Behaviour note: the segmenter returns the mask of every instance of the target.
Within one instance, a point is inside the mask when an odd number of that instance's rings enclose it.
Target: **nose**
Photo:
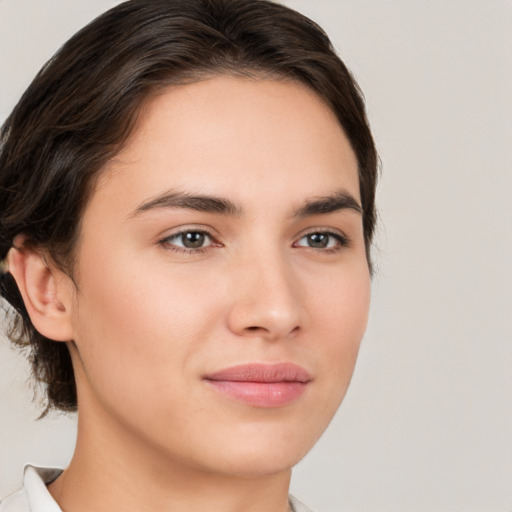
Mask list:
[[[276,258],[266,258],[250,258],[236,274],[233,290],[232,301],[228,317],[229,328],[237,335],[247,337],[257,337],[269,340],[276,340],[288,338],[294,335],[304,327],[305,315],[300,287],[294,276],[289,264]]]

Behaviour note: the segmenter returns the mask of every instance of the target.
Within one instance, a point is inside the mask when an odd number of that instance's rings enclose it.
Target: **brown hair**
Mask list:
[[[16,235],[25,234],[27,244],[46,250],[63,269],[72,275],[72,258],[81,218],[99,171],[118,152],[133,128],[138,111],[146,98],[157,89],[173,84],[191,82],[216,74],[229,74],[270,77],[300,81],[315,91],[334,111],[349,140],[358,159],[365,243],[370,266],[370,249],[376,218],[374,202],[377,173],[377,155],[366,117],[362,95],[346,67],[336,54],[326,34],[311,20],[284,6],[265,0],[131,0],[115,7],[92,22],[72,37],[40,71],[0,130],[0,261],[6,257]],[[76,410],[76,388],[70,356],[66,344],[53,342],[37,332],[30,320],[13,277],[3,271],[0,284],[2,294],[16,310],[10,336],[13,343],[30,349],[33,372],[36,380],[46,385],[47,411],[52,408],[70,411]]]

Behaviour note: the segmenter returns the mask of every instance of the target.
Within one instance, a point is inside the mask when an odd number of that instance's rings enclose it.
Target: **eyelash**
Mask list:
[[[316,230],[312,230],[302,235],[300,239],[292,245],[297,248],[297,243],[307,237],[313,235],[324,235],[334,239],[338,242],[334,247],[319,248],[317,249],[313,247],[298,246],[320,251],[325,254],[331,254],[336,253],[342,249],[350,247],[350,240],[344,234],[327,230]]]
[[[168,250],[184,254],[200,254],[204,253],[212,247],[222,247],[221,243],[217,241],[211,233],[203,229],[186,229],[166,237],[158,242]],[[319,251],[323,253],[332,254],[350,246],[350,241],[346,236],[340,233],[326,230],[314,230],[302,235],[297,242],[294,242],[293,247],[303,247]],[[173,244],[169,240],[175,240],[189,233],[194,233],[204,235],[210,240],[210,244],[204,247],[190,248],[181,247]],[[317,249],[313,247],[301,246],[295,245],[301,240],[312,235],[325,235],[334,239],[338,242],[334,247],[320,248]]]
[[[167,249],[174,251],[178,253],[189,254],[201,254],[205,252],[213,246],[219,247],[223,244],[218,243],[212,234],[207,231],[203,229],[185,229],[164,238],[159,243]],[[193,248],[189,248],[177,246],[171,243],[170,244],[170,240],[175,240],[180,238],[189,233],[195,233],[204,235],[210,239],[211,243],[204,247]]]

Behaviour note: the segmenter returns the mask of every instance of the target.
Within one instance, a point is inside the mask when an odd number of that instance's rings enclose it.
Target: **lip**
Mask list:
[[[270,408],[282,407],[298,399],[306,390],[312,379],[309,373],[302,366],[287,362],[274,364],[247,364],[230,367],[205,376],[204,380],[219,392],[232,399],[255,407]]]

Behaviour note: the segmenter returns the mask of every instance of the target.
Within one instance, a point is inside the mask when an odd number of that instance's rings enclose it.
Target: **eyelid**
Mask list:
[[[183,224],[181,225],[166,229],[159,234],[156,238],[158,242],[159,241],[173,237],[183,233],[190,232],[200,232],[209,235],[213,240],[218,238],[217,232],[211,227],[207,225],[201,224]]]
[[[172,231],[167,233],[163,236],[159,236],[158,240],[158,244],[169,250],[173,250],[177,252],[186,253],[198,253],[203,252],[213,247],[220,247],[222,245],[210,229],[204,226],[184,225],[176,228]],[[179,236],[191,232],[203,234],[210,239],[210,243],[204,247],[194,248],[189,248],[171,243],[168,240],[178,238]]]
[[[164,246],[166,249],[188,254],[205,252],[213,247],[223,247],[223,244],[218,240],[218,236],[212,233],[214,230],[204,226],[192,225],[182,225],[162,236],[158,237],[158,244]],[[300,233],[293,242],[292,247],[303,247],[322,252],[334,252],[350,246],[351,242],[348,236],[341,230],[330,227],[312,227]],[[203,234],[210,239],[210,243],[206,246],[195,248],[189,248],[174,244],[168,240],[173,239],[190,232],[194,232]],[[335,239],[338,243],[333,247],[318,248],[296,245],[304,238],[313,234],[319,234],[326,235]]]
[[[339,246],[320,249],[310,248],[314,250],[327,252],[332,251],[338,249],[349,247],[351,243],[351,241],[347,235],[339,229],[320,227],[313,227],[315,228],[310,228],[303,232],[298,236],[293,244],[294,247],[301,240],[306,237],[313,234],[322,234],[330,236],[334,238],[339,242]]]

